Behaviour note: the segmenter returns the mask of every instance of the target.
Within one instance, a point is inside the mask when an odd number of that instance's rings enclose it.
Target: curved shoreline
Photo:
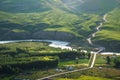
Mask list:
[[[71,43],[70,42],[55,40],[45,40],[33,39],[29,39],[27,40],[14,40],[4,41],[0,41],[0,44],[10,43],[19,42],[27,42],[25,41],[30,42],[43,42],[41,41],[46,42],[50,42],[49,46],[51,47],[65,49],[72,50],[76,50],[74,49],[70,46],[67,46]],[[109,54],[113,54],[111,53],[116,54],[120,54],[120,53],[110,52],[102,52],[100,51],[103,51],[105,48],[104,47],[99,45],[93,44],[92,39],[92,38],[96,36],[96,33],[100,31],[100,29],[103,25],[103,23],[107,22],[107,18],[106,20],[107,14],[105,14],[102,19],[103,19],[103,21],[99,23],[99,24],[96,28],[96,32],[92,33],[90,37],[88,38],[87,39],[88,43],[92,46],[99,46],[95,48],[97,48],[100,49],[96,52],[92,52],[91,50],[91,53],[99,53],[97,52],[101,53],[100,52],[102,53],[100,54],[106,54],[104,53]],[[85,52],[87,51],[85,50],[84,50]]]
[[[12,43],[17,42],[50,42],[50,44],[48,46],[56,48],[67,49],[71,50],[73,49],[69,46],[67,46],[71,43],[68,42],[55,40],[43,40],[33,39],[29,39],[27,40],[14,40],[4,41],[0,41],[0,44]]]

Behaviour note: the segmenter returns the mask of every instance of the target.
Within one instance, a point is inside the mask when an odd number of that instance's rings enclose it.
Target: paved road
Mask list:
[[[43,80],[49,78],[50,78],[61,75],[71,73],[80,71],[90,69],[90,67],[87,68],[79,69],[71,71],[69,71],[57,74],[49,76],[42,78],[36,80]]]
[[[102,22],[96,27],[96,32],[92,33],[90,37],[88,38],[87,39],[88,43],[93,46],[94,45],[95,47],[95,44],[93,44],[91,39],[94,37],[95,37],[96,33],[100,31],[100,29],[103,25],[103,23],[106,22],[108,22],[106,18],[107,16],[107,15],[106,13],[103,17],[103,20],[104,22]]]
[[[107,15],[106,13],[103,17],[103,21],[105,21],[103,22],[101,22],[96,28],[97,31],[91,34],[91,38],[90,36],[87,40],[89,44],[93,46],[98,46],[95,44],[93,44],[91,39],[96,36],[96,33],[99,32],[101,27],[102,27],[104,22],[106,22],[107,22],[107,18],[106,20]],[[96,57],[96,55],[105,49],[103,46],[100,46],[96,48],[98,48],[98,51],[94,53],[93,58],[93,60],[90,66],[91,69],[94,65]]]
[[[96,55],[105,49],[104,47],[100,46],[98,48],[99,50],[98,51],[94,53],[91,65],[89,66],[91,67],[81,69],[73,70],[74,71],[69,71],[61,73],[60,73],[53,75],[52,75],[38,79],[36,80],[42,80],[47,78],[51,78],[57,76],[70,73],[76,72],[89,69],[94,67],[95,59],[96,59]],[[104,22],[107,22],[107,20],[106,19],[107,15],[106,13],[103,17],[103,21],[105,21],[103,22],[101,22],[96,28],[97,31],[90,35],[93,35],[87,39],[89,44],[93,46],[95,46],[95,44],[93,44],[91,39],[94,37],[95,37],[95,36],[98,31],[100,31],[100,29],[102,26]]]

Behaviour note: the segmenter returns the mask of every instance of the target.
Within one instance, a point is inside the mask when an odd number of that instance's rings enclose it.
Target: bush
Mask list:
[[[115,67],[120,68],[120,57],[117,57],[114,59]]]
[[[59,58],[55,56],[49,56],[46,58],[50,58],[47,60],[43,58],[45,57],[41,57],[41,59],[35,57],[34,56],[35,60],[31,58],[27,59],[27,58],[23,59],[23,60],[21,58],[21,61],[14,63],[9,64],[5,64],[1,65],[0,70],[0,74],[4,73],[8,74],[12,74],[21,72],[23,70],[38,69],[50,68],[57,67],[58,66],[58,62]],[[24,60],[27,60],[26,59],[30,61],[26,61],[24,63]]]

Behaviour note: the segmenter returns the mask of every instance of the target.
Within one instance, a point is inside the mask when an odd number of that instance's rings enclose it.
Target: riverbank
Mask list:
[[[31,39],[27,40],[14,40],[4,41],[0,41],[0,44],[12,43],[19,42],[49,42],[50,43],[49,46],[51,47],[63,49],[67,49],[72,50],[72,47],[68,46],[70,43],[70,42],[61,41],[55,40],[40,40],[34,39]]]
[[[30,39],[26,40],[14,40],[4,41],[0,41],[0,44],[15,43],[16,42],[49,42],[50,44],[48,46],[56,48],[64,49],[71,50],[76,50],[78,49],[74,49],[70,46],[70,42],[63,41],[55,40],[41,40],[33,39]],[[104,55],[109,55],[107,54],[112,55],[113,54],[120,55],[120,53],[110,52],[102,52],[99,54]],[[86,50],[80,50],[83,51],[86,53],[88,51]],[[97,52],[91,51],[91,53],[95,53]],[[101,49],[102,49],[102,48],[101,47]]]

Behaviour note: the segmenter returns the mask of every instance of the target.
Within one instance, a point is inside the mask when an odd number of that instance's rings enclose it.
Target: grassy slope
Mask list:
[[[69,12],[81,12],[81,11],[93,13],[95,12],[96,13],[100,13],[98,14],[104,13],[112,9],[118,5],[118,1],[116,0],[83,0],[85,1],[78,0],[72,1],[74,0],[16,0],[18,1],[14,0],[0,0],[0,10],[2,11],[13,12],[17,13],[22,12],[28,13],[29,12],[41,12],[50,10],[54,8],[57,8],[68,11]],[[109,1],[109,5],[108,3]]]
[[[115,2],[118,0],[109,0],[109,5],[108,2],[107,4],[108,0],[104,1],[105,0],[91,0],[89,1],[85,0],[85,3],[83,3],[78,0],[75,1],[75,2],[71,0],[72,1],[66,0],[67,1],[61,0],[52,0],[54,1],[48,0],[8,0],[0,0],[0,37],[5,38],[4,35],[8,35],[9,37],[10,32],[17,33],[25,33],[29,34],[33,33],[37,31],[60,31],[69,32],[73,34],[81,39],[81,38],[85,40],[86,40],[86,36],[87,38],[93,31],[99,20],[100,22],[100,16],[97,15],[92,13],[98,13],[102,14],[106,12],[111,10],[119,4],[119,3]],[[114,32],[116,37],[120,36],[115,34],[119,32]],[[74,14],[80,12],[82,14]],[[9,32],[9,34],[5,34],[8,32]],[[106,33],[108,32],[110,31],[106,31]],[[71,8],[74,7],[75,9]],[[44,26],[43,24],[44,22]],[[71,12],[72,11],[74,12]],[[84,12],[86,13],[83,13]]]
[[[105,23],[101,29],[101,31],[97,33],[97,35],[94,40],[94,41],[98,42],[97,41],[100,43],[104,42],[103,43],[102,45],[107,47],[111,47],[112,50],[114,50],[114,49],[118,51],[119,51],[120,47],[119,49],[120,41],[120,34],[119,36],[120,32],[120,16],[119,12],[120,14],[120,9],[119,8],[112,11],[113,12],[108,13],[108,17],[107,18],[108,22]]]
[[[34,30],[36,28],[36,29],[40,29],[46,31],[62,31],[69,32],[79,37],[85,37],[92,32],[92,28],[94,28],[97,24],[95,22],[99,21],[100,16],[93,14],[88,14],[78,15],[80,16],[70,13],[57,9],[53,10],[52,10],[44,12],[38,13],[40,12],[32,13],[10,13],[2,12],[1,10],[0,15],[0,20],[3,21],[7,21],[7,22],[22,25],[18,27],[13,27],[12,29],[12,26],[7,27],[9,31],[9,27],[10,29],[11,27],[13,32],[17,32],[18,30],[18,32],[23,31],[21,32],[28,31],[32,30],[34,33]],[[44,23],[49,25],[44,27],[42,26],[34,27],[35,26],[40,23]],[[33,29],[30,29],[31,27],[30,26],[26,31],[26,27],[23,26],[27,26],[25,25],[32,25],[33,27],[32,26]],[[4,26],[5,25],[1,26],[1,30],[5,28]],[[4,23],[7,24],[6,22]],[[24,30],[21,30],[22,29]]]
[[[26,13],[35,12],[41,12],[46,11],[52,9],[50,7],[46,5],[47,6],[43,6],[46,4],[46,1],[42,0],[16,0],[18,1],[14,0],[0,0],[0,9],[1,11],[12,12],[17,13],[22,12]]]
[[[84,12],[93,13],[102,14],[108,12],[113,9],[117,6],[119,5],[119,1],[118,3],[117,0],[85,0],[85,3],[80,6],[79,8],[82,8],[83,13]],[[109,3],[109,4],[108,5],[108,3]]]

